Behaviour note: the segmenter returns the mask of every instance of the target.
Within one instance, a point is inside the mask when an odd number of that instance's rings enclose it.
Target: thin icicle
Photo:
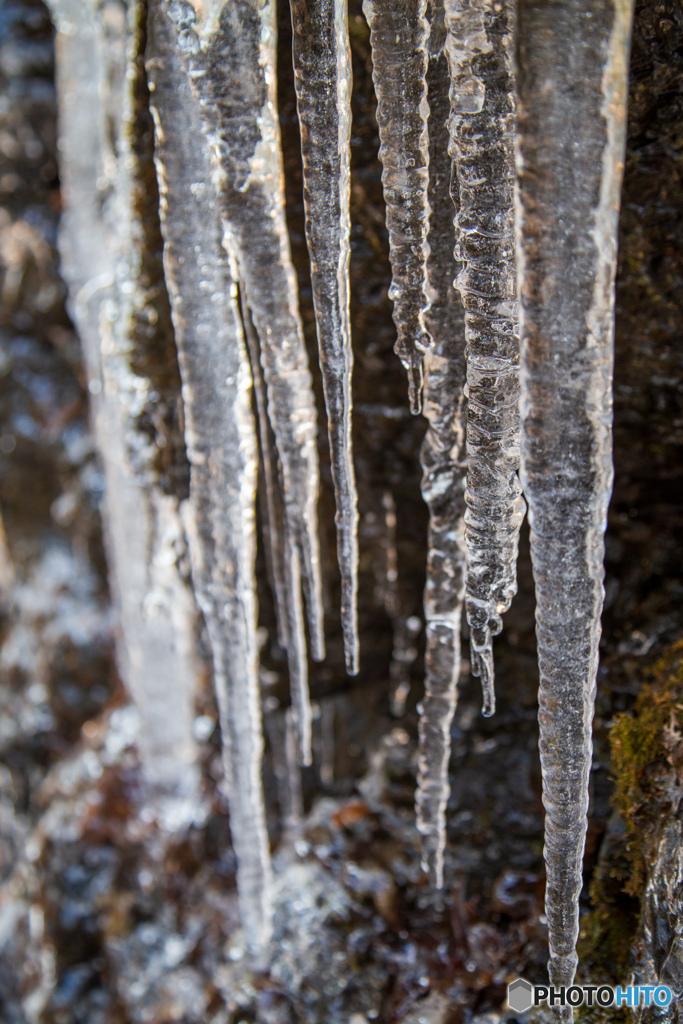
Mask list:
[[[333,785],[335,778],[334,768],[335,764],[335,706],[333,698],[329,698],[321,702],[320,729],[321,733],[320,750],[320,782],[325,788]]]
[[[287,628],[289,641],[288,652],[288,659],[290,690],[292,705],[296,711],[299,734],[299,752],[302,765],[307,766],[312,763],[312,715],[309,691],[303,613],[301,598],[301,567],[299,551],[287,536],[285,551],[285,572]]]
[[[428,273],[433,295],[426,322],[435,345],[424,358],[424,413],[430,424],[420,453],[423,472],[422,492],[430,513],[426,586],[424,601],[426,625],[425,693],[419,727],[418,780],[416,803],[418,829],[423,835],[424,865],[437,888],[443,886],[443,855],[446,837],[445,809],[449,793],[450,728],[456,704],[460,662],[460,628],[465,589],[466,561],[464,524],[465,502],[465,338],[463,309],[452,283],[458,268],[454,258],[453,202],[451,196],[451,164],[448,152],[449,85],[448,68],[444,48],[446,36],[443,0],[430,0],[430,58],[427,77],[430,112],[429,125],[430,220]]]
[[[277,451],[267,412],[267,395],[261,367],[259,341],[248,309],[242,297],[241,306],[242,318],[252,373],[257,419],[261,460],[260,467],[263,478],[259,493],[263,524],[266,562],[274,599],[278,641],[284,650],[290,651],[291,645],[286,613],[289,596],[287,592],[285,562],[286,532],[283,502],[277,466]],[[295,596],[295,601],[301,606],[301,592]],[[305,636],[300,639],[305,652]]]
[[[300,724],[300,758],[303,765],[311,765],[311,713],[308,683],[308,672],[299,553],[285,531],[283,502],[277,468],[272,431],[267,414],[265,386],[261,369],[259,345],[248,308],[242,302],[242,315],[248,347],[254,385],[264,481],[266,553],[272,578],[279,640],[287,652],[290,691]]]
[[[257,479],[257,444],[250,397],[251,375],[237,302],[237,287],[230,261],[222,245],[218,201],[211,177],[210,150],[198,124],[198,109],[174,45],[172,28],[158,4],[151,10],[148,70],[151,82],[156,134],[155,160],[160,187],[165,271],[171,302],[182,377],[187,446],[191,465],[191,502],[186,511],[195,588],[210,638],[221,724],[232,839],[237,859],[237,879],[242,918],[250,949],[262,953],[271,937],[270,865],[261,774],[263,745],[259,687],[255,563],[255,498]]]
[[[547,913],[549,929],[551,984],[569,986],[573,981],[577,960],[578,912],[592,748],[591,736],[603,595],[604,532],[612,483],[611,400],[617,224],[625,135],[625,110],[632,3],[628,0],[567,0],[561,4],[522,0],[519,7],[518,68],[519,127],[518,150],[518,252],[521,302],[522,474],[530,512],[540,673],[540,745],[546,815]],[[557,1011],[561,1020],[572,1020],[570,1007]]]
[[[418,616],[407,616],[403,603],[399,584],[396,503],[391,489],[385,489],[382,499],[384,514],[384,536],[381,543],[384,550],[386,567],[378,595],[391,622],[392,628],[392,648],[389,674],[393,693],[390,698],[392,714],[400,717],[410,690],[411,667],[417,657],[418,652],[415,641],[422,625]]]
[[[298,306],[296,279],[292,263],[284,209],[283,170],[276,102],[276,29],[274,0],[243,0],[239,3],[216,0],[198,15],[186,0],[172,0],[167,5],[191,86],[198,100],[203,129],[210,142],[214,160],[214,178],[220,201],[224,245],[236,255],[241,285],[258,334],[268,401],[268,414],[274,432],[280,464],[290,558],[298,554],[302,568],[313,658],[324,658],[322,589],[317,521],[318,471],[316,410]],[[301,747],[310,746],[310,738],[302,734]]]
[[[467,348],[467,511],[465,516],[468,557],[466,608],[471,635],[472,674],[481,675],[485,716],[495,711],[492,637],[502,630],[502,617],[517,590],[516,573],[519,532],[525,509],[517,472],[519,464],[519,353],[514,242],[514,206],[513,202],[515,105],[512,65],[514,6],[512,0],[444,0],[448,32],[447,53],[451,77],[451,153],[458,173],[459,209],[456,220],[458,257],[464,265],[457,282],[465,308]]]
[[[370,28],[374,82],[377,99],[377,118],[381,145],[379,153],[383,166],[382,180],[387,212],[392,280],[389,296],[394,302],[393,318],[397,329],[396,351],[408,372],[411,410],[414,414],[420,412],[423,374],[422,359],[432,342],[424,322],[429,302],[426,264],[428,252],[428,139],[427,124],[429,112],[426,89],[428,23],[426,16],[426,0],[363,0],[363,10]]]
[[[285,733],[284,742],[289,798],[288,812],[284,817],[284,824],[293,836],[302,832],[304,810],[301,777],[297,756],[297,736],[298,730],[292,707],[285,709],[284,717]]]
[[[398,584],[398,553],[396,543],[396,507],[393,492],[387,488],[382,495],[382,507],[384,511],[384,536],[382,545],[385,553],[385,570],[381,590],[381,598],[386,613],[395,625],[401,614],[401,606]]]
[[[342,581],[341,613],[347,671],[355,676],[359,666],[357,607],[358,578],[357,497],[352,453],[351,430],[352,395],[351,382],[353,361],[349,304],[350,210],[351,61],[348,33],[347,0],[322,0],[312,4],[306,0],[291,0],[294,66],[298,113],[301,129],[307,242],[309,251],[320,360],[327,413],[332,472],[335,489],[338,558]]]

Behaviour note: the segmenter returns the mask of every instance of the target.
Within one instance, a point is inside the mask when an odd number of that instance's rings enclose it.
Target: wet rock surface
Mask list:
[[[2,308],[0,315],[0,639],[0,1016],[12,1024],[117,1024],[183,1022],[286,1024],[512,1022],[504,1007],[507,980],[543,980],[546,956],[533,597],[526,533],[521,540],[520,589],[495,646],[499,711],[492,720],[481,719],[479,686],[465,663],[454,722],[444,896],[433,895],[422,872],[413,806],[416,769],[417,705],[422,693],[421,611],[427,515],[420,496],[418,453],[426,423],[410,416],[404,372],[393,351],[388,259],[367,29],[357,0],[350,4],[354,83],[352,151],[352,311],[355,361],[354,446],[359,491],[361,674],[353,681],[344,676],[331,481],[320,380],[316,378],[323,487],[320,512],[327,598],[328,660],[312,669],[314,765],[303,772],[302,818],[285,761],[286,660],[275,641],[273,606],[265,581],[261,583],[262,679],[267,741],[265,781],[275,872],[273,959],[250,963],[240,928],[215,712],[205,667],[195,732],[201,754],[202,789],[187,831],[173,836],[147,798],[135,746],[138,724],[117,683],[98,512],[103,479],[88,426],[86,382],[59,275],[54,243],[59,212],[51,28],[44,6],[21,0],[0,11],[0,245]],[[607,873],[621,848],[612,818],[608,731],[616,714],[631,711],[647,668],[681,633],[681,438],[683,268],[681,159],[683,23],[676,3],[645,3],[637,7],[632,59],[628,149],[620,229],[615,400],[615,489],[607,538],[607,580],[585,881],[593,879],[600,858]],[[314,377],[316,340],[303,221],[302,189],[287,7],[280,5],[279,84],[290,232]],[[654,812],[661,823],[661,842],[644,877],[646,911],[638,954],[678,979],[681,959],[670,935],[647,925],[680,871],[679,822],[668,795]],[[641,899],[616,889],[616,903]],[[586,884],[583,911],[592,913]]]

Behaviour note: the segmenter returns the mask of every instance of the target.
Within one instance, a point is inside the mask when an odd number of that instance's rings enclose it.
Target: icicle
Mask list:
[[[205,9],[205,16],[199,16],[185,0],[174,0],[166,5],[177,32],[177,40],[194,94],[198,98],[203,128],[213,150],[215,183],[219,197],[225,244],[237,257],[240,280],[258,335],[268,401],[268,413],[276,441],[280,465],[291,574],[297,575],[293,562],[297,554],[302,567],[313,658],[324,658],[322,591],[317,522],[318,471],[316,411],[297,300],[296,278],[292,264],[284,208],[283,173],[276,105],[276,29],[274,0],[246,0],[238,5],[221,1]],[[311,742],[302,723],[302,757]]]
[[[285,816],[285,825],[292,835],[299,835],[302,830],[304,813],[301,774],[297,758],[297,724],[291,707],[285,710],[285,740],[284,744],[289,800],[288,812]]]
[[[198,109],[175,48],[171,26],[160,7],[154,5],[150,17],[149,72],[156,132],[155,158],[161,196],[165,272],[171,298],[182,375],[187,444],[191,465],[191,504],[187,512],[195,588],[210,638],[222,733],[232,839],[238,864],[237,879],[242,918],[250,949],[263,952],[271,933],[270,865],[261,772],[263,742],[259,691],[255,562],[255,497],[257,478],[257,444],[250,398],[251,376],[237,302],[237,288],[229,258],[221,242],[219,206],[211,175],[210,150],[199,126]]]
[[[303,821],[303,800],[300,769],[298,763],[298,728],[292,708],[287,708],[284,712],[279,709],[263,716],[269,744],[272,764],[275,777],[277,797],[284,831],[290,840],[300,835]]]
[[[464,263],[457,282],[465,306],[467,349],[467,511],[465,516],[468,559],[466,608],[471,635],[472,674],[481,676],[485,716],[495,711],[492,639],[502,628],[501,619],[517,589],[516,570],[519,531],[525,508],[517,473],[519,462],[519,356],[514,245],[513,183],[514,179],[514,97],[511,59],[514,13],[512,0],[493,5],[487,0],[444,0],[448,32],[447,53],[451,77],[451,152],[457,171],[460,208],[456,220],[458,258]]]
[[[289,681],[292,704],[296,709],[299,734],[299,747],[301,764],[308,767],[312,762],[312,717],[309,691],[303,616],[300,596],[301,592],[301,567],[298,550],[287,536],[285,551],[286,614],[289,641],[288,652]]]
[[[285,531],[283,503],[276,465],[277,457],[267,412],[266,393],[261,369],[258,339],[248,310],[242,302],[242,315],[249,353],[255,392],[264,485],[261,492],[265,497],[263,512],[267,562],[273,587],[279,642],[287,652],[290,688],[293,695],[300,694],[299,700],[308,704],[308,671],[300,577],[300,570],[291,571],[290,564],[292,557],[299,567],[298,554],[288,555],[288,539]],[[304,711],[304,717],[310,716],[310,711]]]
[[[325,787],[333,786],[335,779],[334,769],[335,763],[335,704],[331,697],[321,703],[320,782]]]
[[[78,0],[53,0],[51,8],[58,31],[56,41],[60,139],[60,178],[65,209],[60,229],[61,265],[69,285],[71,313],[80,335],[92,389],[93,423],[106,481],[103,515],[112,593],[120,618],[116,652],[122,678],[140,714],[140,746],[145,773],[156,789],[155,801],[169,823],[193,812],[197,786],[196,749],[192,732],[196,670],[193,645],[196,608],[182,566],[186,554],[177,494],[163,491],[159,469],[161,451],[141,425],[142,418],[165,403],[141,364],[152,355],[174,385],[175,350],[170,322],[164,325],[168,301],[158,281],[148,282],[149,223],[155,198],[146,189],[144,155],[136,148],[140,100],[139,61],[144,43],[144,21],[140,4],[118,9],[106,22],[94,6]],[[167,454],[174,446],[162,423],[161,431]]]
[[[414,644],[415,639],[421,628],[421,621],[415,616],[406,616],[399,588],[396,503],[391,489],[385,489],[382,499],[382,504],[384,511],[384,536],[382,541],[385,557],[385,569],[378,595],[392,624],[392,645],[390,669],[390,678],[393,693],[390,699],[393,713],[399,718],[410,690],[410,669],[417,656],[417,649]]]
[[[518,252],[521,306],[522,472],[530,513],[540,671],[540,743],[546,817],[547,910],[550,946],[550,982],[556,986],[572,984],[577,961],[575,950],[592,748],[591,735],[603,595],[604,531],[612,483],[611,396],[617,220],[623,161],[631,5],[629,1],[568,0],[561,4],[522,0],[519,9],[518,66],[519,135],[518,140]],[[565,1008],[559,1018],[572,1020],[572,1010]]]
[[[445,47],[444,0],[432,0],[430,7],[430,59],[428,68],[430,211],[428,275],[433,295],[426,322],[435,344],[424,359],[424,413],[430,424],[420,453],[423,472],[422,492],[430,513],[426,586],[424,602],[426,623],[425,694],[419,727],[418,782],[416,805],[418,829],[423,834],[424,864],[437,888],[443,886],[443,854],[446,836],[445,810],[449,792],[450,729],[457,698],[457,686],[460,669],[460,631],[466,572],[464,521],[465,505],[465,335],[463,309],[452,283],[458,268],[454,258],[455,235],[451,194],[451,164],[448,153],[449,81]]]
[[[307,242],[309,251],[320,360],[327,413],[332,473],[335,486],[338,558],[342,580],[342,623],[347,671],[354,675],[358,673],[357,574],[358,569],[357,498],[351,444],[351,378],[353,361],[349,305],[350,209],[351,56],[348,37],[347,0],[324,0],[312,4],[305,0],[291,0],[293,31],[293,54],[298,112],[301,128]]]
[[[457,394],[462,385],[458,355],[459,341],[456,329],[451,336],[439,341],[425,359],[425,412],[430,424],[421,452],[423,475],[422,493],[430,511],[425,612],[426,624],[425,693],[419,727],[418,789],[416,796],[417,825],[423,836],[424,865],[436,887],[443,886],[443,853],[445,846],[445,810],[449,792],[448,769],[450,754],[450,729],[457,699],[457,687],[460,670],[460,632],[466,568],[464,545],[464,397]]]
[[[267,413],[267,397],[261,366],[258,340],[249,311],[242,298],[240,305],[245,336],[249,354],[256,408],[260,453],[260,470],[263,478],[259,483],[259,495],[263,526],[267,571],[274,598],[278,642],[285,651],[289,649],[288,632],[286,621],[287,596],[285,578],[285,532],[283,502],[278,479],[276,448]],[[300,592],[297,599],[301,602]],[[303,643],[305,649],[305,637]]]
[[[276,457],[270,424],[267,416],[265,387],[261,369],[258,339],[248,310],[242,302],[242,315],[249,353],[255,392],[264,482],[267,559],[273,584],[279,640],[287,652],[290,691],[300,725],[300,757],[303,765],[311,765],[311,714],[308,684],[308,669],[301,585],[301,573],[298,549],[291,547],[291,541],[284,528],[282,494],[275,463]]]
[[[387,488],[382,495],[382,506],[384,510],[384,522],[385,532],[382,545],[385,551],[386,568],[382,582],[381,595],[385,611],[394,625],[400,616],[400,600],[398,588],[398,553],[396,545],[396,508],[393,493]]]
[[[429,301],[426,265],[428,250],[427,238],[428,208],[428,106],[426,93],[427,37],[426,0],[363,0],[363,11],[370,27],[374,83],[378,101],[377,116],[380,138],[380,154],[392,269],[392,283],[389,296],[394,302],[393,316],[397,331],[396,351],[408,371],[411,409],[416,414],[421,409],[422,359],[431,344],[424,317]]]

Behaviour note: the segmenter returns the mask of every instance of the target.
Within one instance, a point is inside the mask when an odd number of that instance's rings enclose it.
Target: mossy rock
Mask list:
[[[624,892],[637,898],[642,894],[650,851],[655,848],[660,827],[672,798],[671,788],[677,781],[683,767],[683,734],[680,729],[683,718],[683,639],[670,647],[650,671],[650,677],[639,694],[632,714],[618,715],[610,734],[612,765],[615,782],[613,805],[625,824],[630,870],[624,884]]]
[[[633,948],[640,924],[642,899],[647,879],[647,866],[651,861],[671,804],[672,788],[678,784],[683,762],[683,733],[679,730],[683,717],[683,639],[667,649],[663,656],[650,667],[632,712],[618,715],[610,731],[611,765],[615,788],[612,800],[614,811],[604,840],[599,862],[591,882],[590,893],[593,910],[582,918],[579,943],[580,981],[607,984],[625,984],[632,973],[634,962]],[[582,1007],[576,1013],[577,1021],[595,1024],[604,1021],[630,1021],[629,1011]]]

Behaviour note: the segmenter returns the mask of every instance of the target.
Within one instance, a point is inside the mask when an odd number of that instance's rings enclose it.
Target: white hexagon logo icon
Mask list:
[[[531,984],[523,979],[517,979],[508,985],[508,1002],[511,1009],[517,1012],[525,1012],[531,1008],[533,1004],[533,989]]]

